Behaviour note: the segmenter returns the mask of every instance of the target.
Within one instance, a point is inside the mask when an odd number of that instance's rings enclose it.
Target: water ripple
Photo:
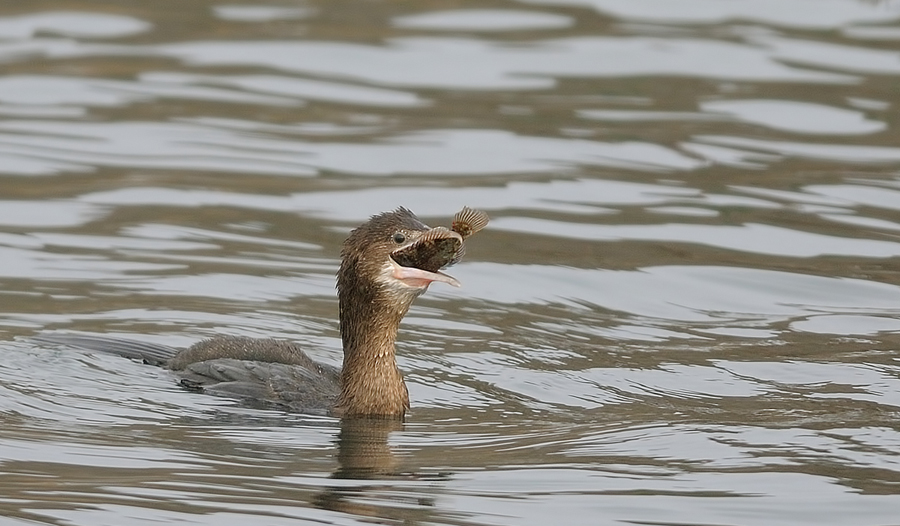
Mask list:
[[[392,22],[396,27],[418,29],[452,31],[456,30],[475,31],[506,31],[567,28],[573,24],[573,19],[565,16],[539,12],[504,9],[476,9],[466,10],[461,9],[449,11],[430,12],[414,15],[408,15],[394,18]]]
[[[598,241],[616,241],[627,240],[673,242],[707,245],[731,250],[785,257],[806,258],[827,255],[857,256],[871,258],[890,258],[900,255],[900,242],[870,239],[857,239],[827,235],[762,224],[747,224],[738,226],[682,224],[644,225],[612,225],[580,224],[529,218],[504,217],[492,222],[493,228],[526,234],[539,234],[557,237]]]
[[[746,20],[774,25],[807,29],[830,29],[854,23],[862,24],[894,21],[900,19],[900,13],[890,5],[884,6],[874,3],[839,0],[794,0],[789,4],[776,0],[732,0],[725,2],[714,0],[693,0],[689,2],[674,4],[665,0],[519,0],[525,3],[543,5],[571,5],[591,7],[599,11],[624,19],[646,21],[662,24],[712,24],[727,21]]]
[[[60,11],[29,14],[11,17],[0,17],[0,39],[26,39],[34,37],[38,33],[48,33],[76,37],[99,38],[115,38],[133,35],[148,31],[152,27],[149,23],[130,16],[75,11],[69,12]]]
[[[581,269],[539,265],[514,265],[480,262],[461,264],[455,274],[465,284],[467,296],[492,302],[545,304],[564,301],[571,306],[592,305],[641,317],[690,322],[722,322],[750,319],[782,320],[831,312],[836,314],[867,309],[876,312],[897,312],[898,286],[859,279],[828,277],[746,268],[703,266],[673,266],[645,267],[636,271],[618,271],[598,269]],[[530,283],[527,288],[513,286],[508,280]]]
[[[0,126],[0,160],[7,150],[17,156],[28,155],[35,163],[46,160],[43,173],[56,173],[61,162],[81,165],[203,170],[296,176],[313,175],[319,170],[332,170],[344,173],[381,176],[403,174],[451,175],[555,172],[579,164],[650,171],[695,169],[705,163],[659,145],[637,142],[609,143],[581,140],[523,136],[499,130],[434,130],[398,136],[375,143],[308,142],[249,134],[199,123],[163,123],[143,122],[87,123],[40,121],[4,121]]]

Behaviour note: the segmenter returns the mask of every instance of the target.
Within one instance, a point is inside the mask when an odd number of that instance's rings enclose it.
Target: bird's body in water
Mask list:
[[[458,213],[451,228],[425,226],[409,209],[401,209],[377,215],[351,232],[343,246],[337,279],[340,327],[344,356],[342,369],[314,361],[303,352],[299,344],[284,340],[228,336],[217,336],[197,343],[186,349],[115,338],[72,334],[44,334],[35,338],[41,342],[67,345],[125,356],[176,371],[184,387],[284,405],[299,412],[332,414],[338,416],[379,416],[402,417],[409,408],[408,392],[395,360],[395,342],[399,325],[414,299],[426,291],[431,283],[437,281],[459,286],[457,280],[439,271],[462,258],[465,238],[484,228],[488,220],[486,213],[466,208]]]

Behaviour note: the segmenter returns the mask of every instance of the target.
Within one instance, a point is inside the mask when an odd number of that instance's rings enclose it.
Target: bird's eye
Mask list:
[[[395,243],[399,244],[403,243],[406,239],[406,238],[403,233],[398,232],[394,233],[392,238]]]

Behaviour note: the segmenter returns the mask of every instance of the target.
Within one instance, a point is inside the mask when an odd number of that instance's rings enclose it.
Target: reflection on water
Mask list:
[[[395,17],[392,22],[395,27],[429,30],[464,31],[504,31],[550,29],[568,28],[575,22],[571,17],[540,12],[505,9],[492,10],[488,9],[438,11]]]
[[[521,0],[527,3],[543,5],[574,5],[590,7],[625,21],[650,21],[661,24],[712,24],[740,20],[765,23],[777,27],[812,29],[831,29],[850,25],[884,22],[888,23],[900,20],[900,11],[894,3],[874,1],[852,2],[840,0],[793,0],[788,3],[777,0],[693,0],[680,5],[662,0],[644,0],[633,2],[626,0]]]
[[[565,519],[574,524],[892,524],[900,507],[900,361],[900,219],[900,151],[896,117],[900,4],[893,0],[523,0],[496,4],[315,1],[254,3],[161,0],[143,5],[36,0],[0,7],[0,330],[5,334],[0,365],[0,515],[8,524],[333,523],[543,525]],[[414,407],[407,422],[347,421],[293,414],[182,390],[167,371],[124,359],[38,345],[27,337],[46,330],[118,335],[182,347],[214,332],[301,340],[312,356],[337,366],[341,360],[333,277],[343,236],[370,214],[408,205],[431,225],[445,225],[462,204],[487,210],[493,219],[452,273],[464,288],[433,286],[400,327],[399,359]]]
[[[4,12],[0,22],[0,38],[11,41],[23,41],[30,42],[41,34],[50,34],[78,38],[121,38],[150,31],[152,24],[134,17],[101,12],[49,11],[39,9],[32,13],[16,14]]]
[[[852,135],[873,133],[884,130],[887,126],[883,122],[867,119],[862,112],[823,105],[796,101],[762,100],[716,100],[703,102],[699,106],[704,113],[647,111],[635,110],[581,110],[578,115],[589,119],[613,121],[639,120],[644,121],[671,120],[707,120],[711,121],[732,120],[768,127],[775,130],[807,134],[842,135]]]

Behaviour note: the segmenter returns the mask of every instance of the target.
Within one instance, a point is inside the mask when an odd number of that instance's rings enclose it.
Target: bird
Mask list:
[[[337,272],[340,329],[343,351],[343,363],[341,368],[315,361],[304,352],[301,344],[290,340],[226,335],[210,337],[183,349],[124,338],[66,333],[44,333],[33,337],[38,342],[114,354],[169,369],[178,375],[180,384],[185,388],[279,405],[302,413],[325,414],[340,417],[385,417],[402,419],[410,407],[408,390],[396,361],[395,343],[400,323],[415,299],[436,282],[460,286],[456,279],[440,270],[459,261],[465,252],[465,239],[484,228],[490,220],[485,212],[466,207],[456,214],[450,228],[426,226],[410,209],[401,207],[374,216],[351,232],[342,245],[340,266]]]

